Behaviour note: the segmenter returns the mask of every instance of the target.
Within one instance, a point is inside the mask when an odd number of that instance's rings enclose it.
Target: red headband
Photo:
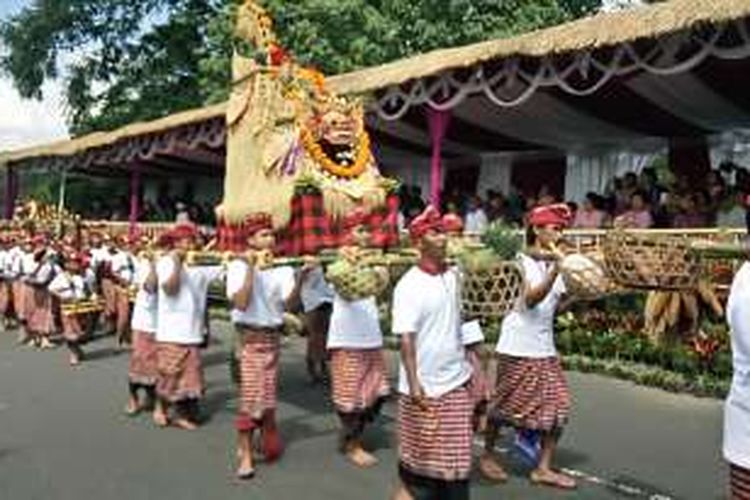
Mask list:
[[[570,209],[566,204],[556,204],[552,205],[549,205],[537,207],[530,211],[528,217],[528,223],[529,225],[538,227],[550,225],[566,226],[570,223],[572,216]]]
[[[172,246],[174,243],[183,239],[192,238],[196,238],[199,234],[197,227],[191,223],[180,223],[174,227],[169,231],[165,232],[160,238],[159,242],[160,246]]]
[[[421,239],[425,234],[432,230],[441,232],[444,230],[442,220],[440,214],[437,209],[430,205],[418,216],[413,220],[409,226],[409,230],[410,238],[414,241]]]
[[[462,220],[457,214],[448,213],[443,216],[441,222],[443,229],[446,233],[459,234],[463,232],[464,225]]]
[[[243,225],[243,229],[247,238],[251,237],[260,231],[265,230],[272,230],[273,228],[272,219],[270,215],[265,213],[258,213],[247,217]]]

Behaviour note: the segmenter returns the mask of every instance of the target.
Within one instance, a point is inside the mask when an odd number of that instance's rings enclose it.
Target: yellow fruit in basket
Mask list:
[[[572,294],[587,296],[597,296],[605,294],[611,289],[611,284],[609,279],[603,268],[592,259],[582,254],[571,254],[564,257],[560,262],[559,266],[566,286]]]

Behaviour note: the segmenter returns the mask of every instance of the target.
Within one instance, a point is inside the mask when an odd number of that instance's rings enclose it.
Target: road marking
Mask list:
[[[651,491],[646,491],[645,489],[624,483],[620,481],[610,480],[578,470],[566,468],[562,468],[561,471],[575,478],[588,483],[598,485],[625,495],[632,497],[644,498],[650,500],[674,500],[670,496]],[[475,447],[484,450],[484,441],[481,437],[476,437],[473,442]],[[495,451],[501,454],[506,455],[511,452],[510,448],[504,447],[495,447]]]

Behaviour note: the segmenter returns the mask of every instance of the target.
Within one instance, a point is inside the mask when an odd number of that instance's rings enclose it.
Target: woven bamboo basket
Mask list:
[[[461,296],[462,311],[465,319],[477,319],[485,323],[499,321],[506,314],[516,306],[523,290],[524,280],[520,265],[515,261],[496,261],[498,262],[479,267],[465,266],[462,271]]]
[[[691,252],[686,239],[678,236],[658,235],[618,230],[607,233],[602,242],[602,249],[604,254],[606,271],[618,284],[629,288],[659,290],[682,290],[695,288],[701,273],[701,265],[700,258],[695,252]]]
[[[569,294],[579,299],[590,300],[598,299],[610,294],[615,293],[621,289],[610,277],[607,273],[604,266],[604,257],[600,254],[569,254],[560,261],[560,271]]]

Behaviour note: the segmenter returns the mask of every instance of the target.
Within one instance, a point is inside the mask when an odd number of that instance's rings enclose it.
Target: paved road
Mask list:
[[[218,342],[205,353],[208,394],[206,404],[209,421],[197,432],[155,429],[146,416],[132,419],[122,415],[126,392],[127,357],[112,350],[113,338],[99,339],[88,346],[92,360],[76,370],[67,367],[64,350],[37,352],[13,346],[14,334],[0,334],[0,499],[99,499],[278,499],[329,500],[334,499],[381,500],[387,498],[395,481],[394,407],[387,407],[382,427],[375,427],[368,437],[382,463],[368,472],[353,469],[336,452],[336,421],[322,389],[311,387],[305,379],[300,342],[288,342],[284,348],[281,387],[281,427],[288,446],[283,462],[267,468],[260,466],[258,478],[251,483],[239,483],[233,479],[233,392],[225,362],[228,342],[225,325],[216,323]],[[474,480],[472,498],[565,499],[648,498],[661,493],[665,498],[706,500],[721,498],[726,473],[720,460],[721,406],[719,401],[674,395],[592,375],[570,374],[569,379],[575,398],[574,416],[561,444],[560,465],[590,475],[573,494],[529,486],[519,462],[511,452],[507,457],[514,474],[509,484],[497,487]],[[631,495],[617,492],[616,484],[633,490]]]

